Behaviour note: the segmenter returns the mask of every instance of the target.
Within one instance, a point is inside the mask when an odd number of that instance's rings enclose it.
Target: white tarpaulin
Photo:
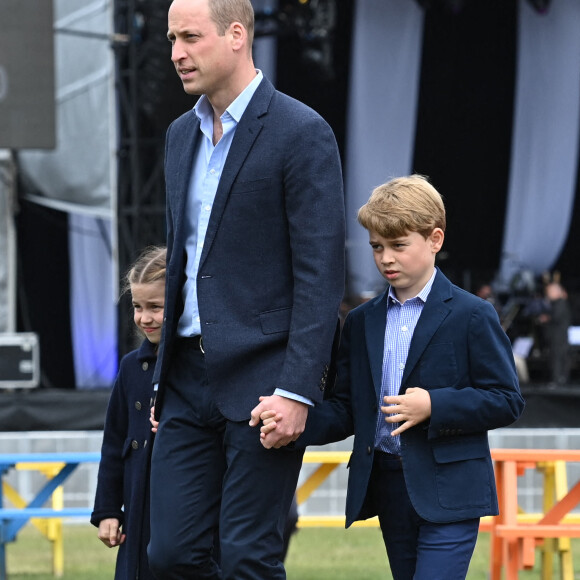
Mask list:
[[[112,47],[113,29],[113,0],[54,0],[56,115],[57,145],[55,150],[21,150],[18,154],[19,167],[26,190],[26,199],[69,213],[69,245],[71,302],[70,306],[76,383],[76,388],[110,387],[115,379],[117,360],[117,307],[116,194],[117,152],[115,82],[115,60]]]
[[[88,2],[73,0],[54,0],[55,34],[55,65],[57,146],[54,151],[36,150],[19,151],[18,160],[23,179],[33,185],[38,195],[34,200],[56,209],[88,213],[112,219],[116,200],[115,190],[116,118],[114,99],[114,56],[111,45],[113,1],[109,0],[95,0]]]

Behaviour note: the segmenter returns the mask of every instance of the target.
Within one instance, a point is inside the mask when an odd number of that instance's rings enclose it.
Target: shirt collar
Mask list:
[[[413,298],[406,301],[418,299],[422,302],[425,303],[431,290],[435,277],[437,273],[437,268],[434,268],[433,274],[428,281],[421,291]],[[388,304],[390,305],[394,302],[400,304],[400,303],[395,294],[393,286],[389,286],[388,297]]]
[[[237,124],[240,120],[254,94],[263,78],[262,70],[256,69],[256,75],[242,92],[226,109],[222,116],[229,115]],[[213,110],[209,101],[206,95],[201,95],[194,107],[194,111],[202,124],[207,119],[213,117]]]

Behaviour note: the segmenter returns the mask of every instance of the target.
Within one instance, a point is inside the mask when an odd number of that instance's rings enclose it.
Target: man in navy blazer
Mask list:
[[[510,424],[518,418],[524,406],[519,387],[510,342],[501,327],[496,312],[489,303],[451,284],[435,265],[435,256],[442,246],[446,222],[444,206],[438,191],[420,175],[395,179],[375,189],[368,202],[359,210],[359,221],[369,232],[369,239],[377,267],[390,285],[385,292],[350,312],[343,328],[338,358],[336,390],[331,398],[313,410],[305,431],[295,445],[324,444],[354,435],[354,448],[350,459],[345,525],[378,515],[394,580],[460,580],[465,578],[476,541],[480,517],[499,513],[487,431]],[[261,428],[264,444],[276,429],[275,421]]]
[[[250,425],[251,410],[260,403],[285,415],[275,446],[282,447],[298,438],[304,428],[309,408],[323,399],[344,283],[344,204],[340,160],[335,138],[328,124],[312,109],[276,91],[254,66],[251,54],[254,16],[250,0],[174,0],[169,10],[168,37],[172,45],[172,59],[187,93],[202,95],[193,110],[174,121],[167,131],[165,171],[166,175],[168,255],[164,329],[154,381],[158,384],[155,412],[160,421],[153,452],[151,481],[152,527],[149,555],[151,567],[158,578],[229,578],[284,579],[282,556],[284,525],[297,483],[303,450],[263,448],[256,420]],[[221,565],[213,556],[214,531],[219,527]]]

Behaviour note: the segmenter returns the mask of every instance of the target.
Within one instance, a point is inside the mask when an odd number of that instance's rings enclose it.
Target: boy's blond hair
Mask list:
[[[357,216],[360,224],[368,230],[372,230],[387,239],[393,239],[416,231],[426,239],[436,227],[445,231],[446,223],[445,207],[441,196],[438,192],[428,181],[426,177],[414,174],[409,176],[396,178],[374,189],[367,203],[360,208]]]

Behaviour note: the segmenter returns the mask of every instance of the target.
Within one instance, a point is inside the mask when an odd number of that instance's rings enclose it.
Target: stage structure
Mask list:
[[[166,37],[168,0],[153,0],[146,3],[135,0],[116,0],[114,10],[115,32],[127,41],[117,45],[115,51],[117,84],[119,141],[118,146],[118,241],[119,275],[122,279],[129,266],[145,246],[166,243],[163,162],[165,131],[171,120],[192,106],[195,102],[184,94],[170,59],[170,45]],[[129,298],[123,296],[119,304],[119,351],[121,355],[136,347]]]

